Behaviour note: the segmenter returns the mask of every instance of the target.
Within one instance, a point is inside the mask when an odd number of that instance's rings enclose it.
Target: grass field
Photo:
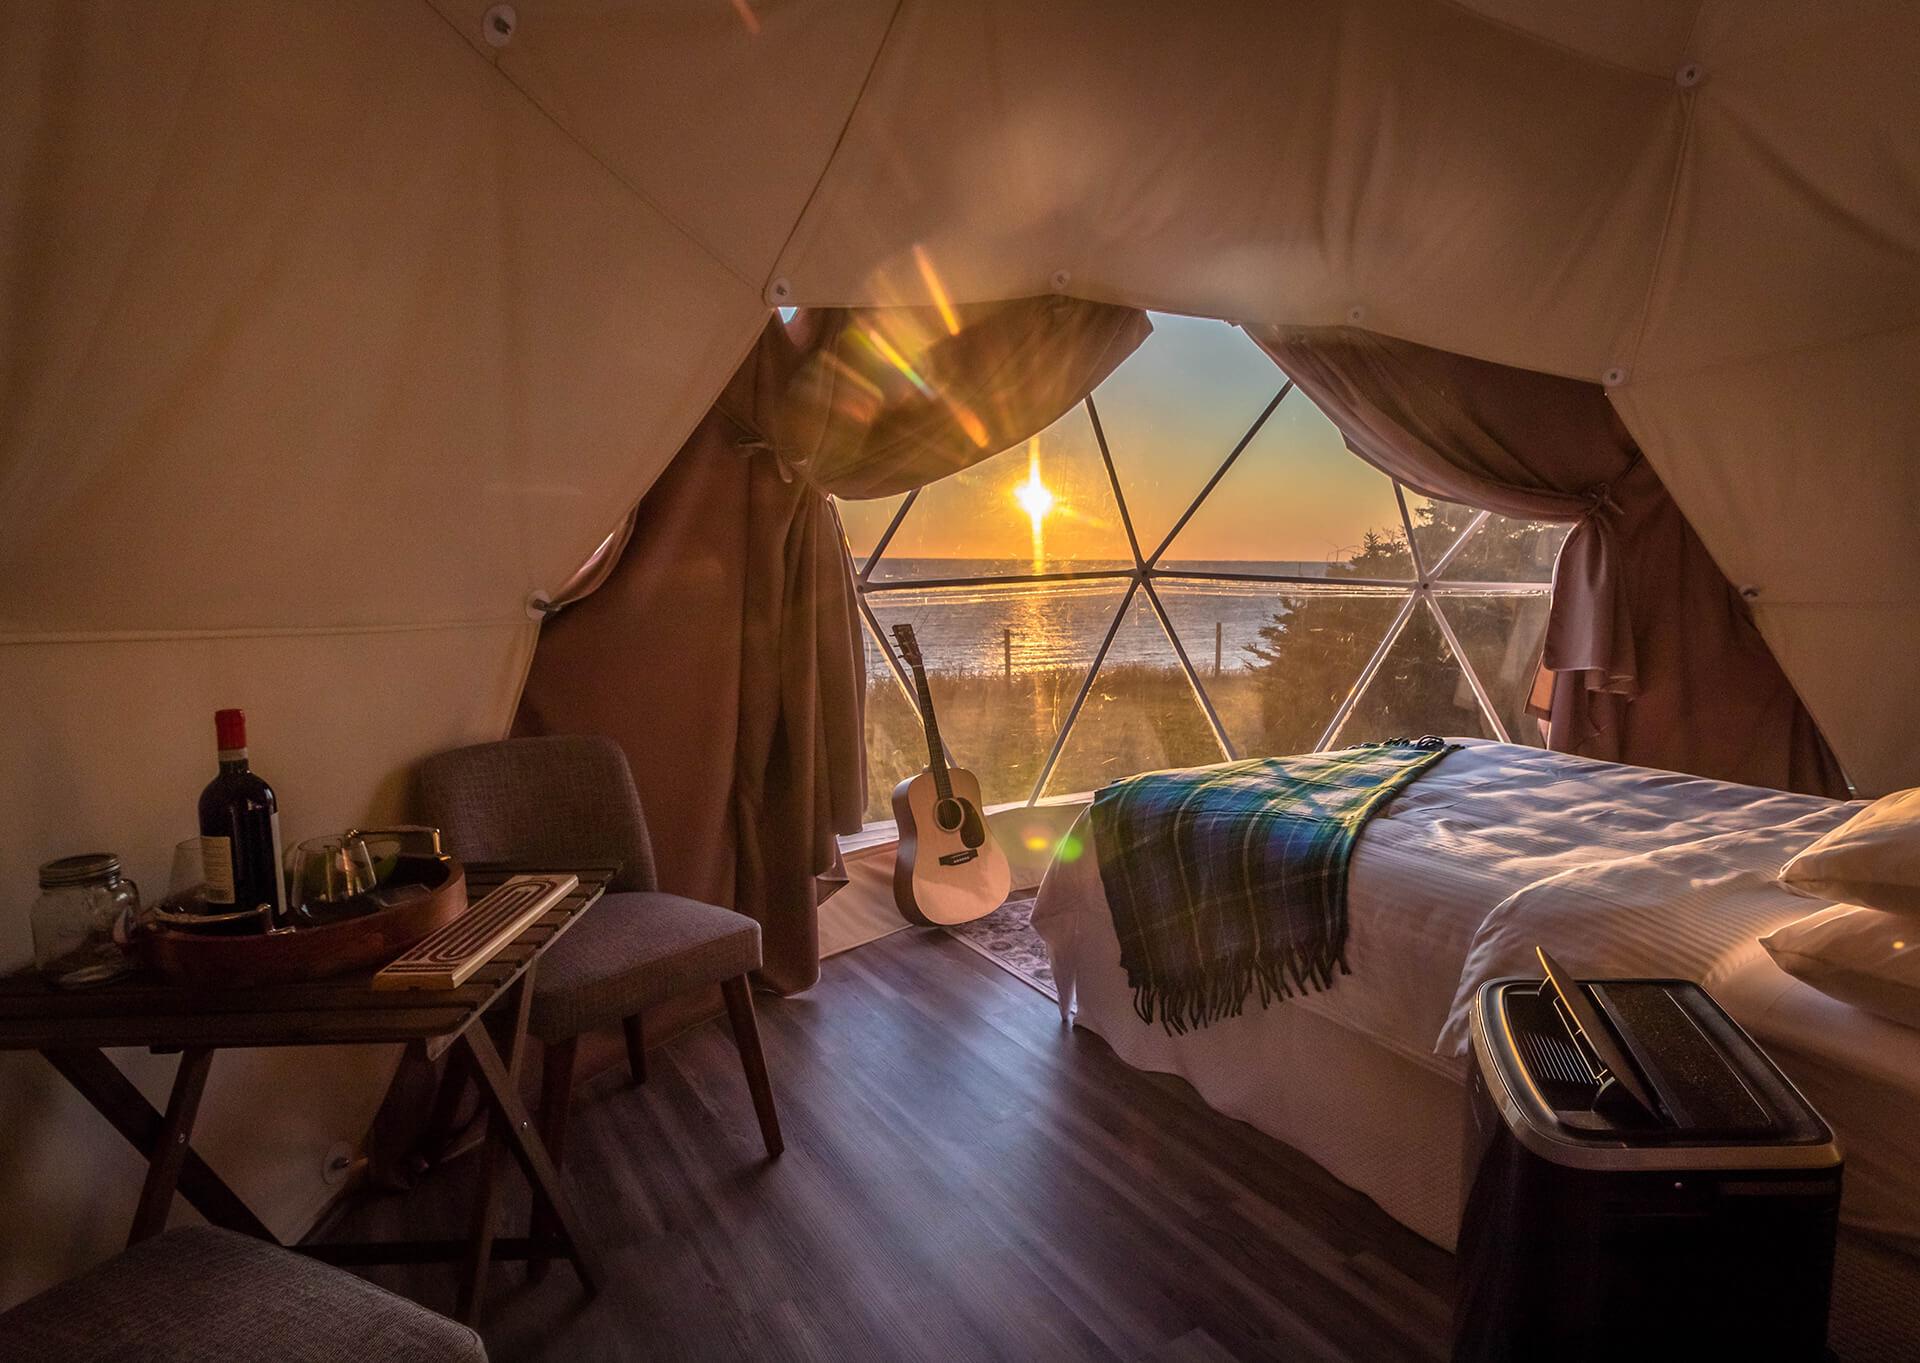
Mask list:
[[[1182,670],[1129,664],[1107,668],[1096,681],[1044,794],[1055,795],[1087,791],[1134,772],[1222,761],[1224,756]],[[937,675],[931,683],[942,733],[958,761],[976,771],[988,803],[1027,799],[1085,674],[1082,668],[1066,668],[1004,676]],[[926,742],[916,714],[889,678],[873,680],[868,689],[869,821],[891,819],[890,795],[894,783],[926,765]],[[1246,752],[1310,749],[1338,700],[1334,697],[1320,715],[1300,715],[1284,737],[1264,720],[1259,674],[1241,668],[1205,680],[1223,724]]]
[[[1218,762],[1225,758],[1182,670],[1130,663],[1101,670],[1042,796],[1083,793],[1137,772]],[[957,762],[977,773],[989,804],[1027,800],[1085,676],[1078,667],[1001,675],[937,674],[930,679],[941,730]],[[1313,751],[1359,670],[1358,661],[1342,660],[1340,665],[1305,669],[1233,667],[1202,678],[1224,728],[1242,757]],[[1424,734],[1493,736],[1457,668],[1425,666],[1417,649],[1409,662],[1390,657],[1335,737],[1336,744]],[[926,742],[918,717],[890,677],[870,679],[867,697],[869,784],[867,822],[890,820],[892,786],[926,766]],[[1516,742],[1537,742],[1537,727],[1524,711],[1520,676],[1501,677],[1489,669],[1506,725]]]
[[[1303,594],[1286,597],[1283,610],[1217,674],[1201,678],[1227,735],[1242,756],[1282,755],[1313,750],[1357,677],[1372,666],[1371,680],[1333,740],[1335,744],[1430,734],[1495,736],[1431,608],[1404,614],[1396,595]],[[1550,606],[1545,580],[1567,527],[1494,518],[1473,535],[1448,571],[1462,580],[1539,584],[1522,594],[1464,593],[1447,598],[1443,611],[1508,734],[1517,742],[1538,742],[1538,724],[1526,711]],[[1136,772],[1217,762],[1224,757],[1186,675],[1170,658],[1166,664],[1114,664],[1102,668],[1041,796],[1081,793]],[[977,773],[989,804],[1027,800],[1086,674],[1076,666],[1032,671],[934,674],[930,682],[942,730],[957,761]],[[870,674],[868,693],[869,822],[891,819],[891,787],[926,764],[925,736],[912,706],[888,674]],[[1365,548],[1336,571],[1373,579],[1411,579],[1411,550],[1398,531],[1368,536]],[[1432,502],[1418,509],[1416,530],[1430,560],[1476,524],[1471,508]],[[1377,645],[1396,617],[1404,622],[1384,655],[1374,657]]]

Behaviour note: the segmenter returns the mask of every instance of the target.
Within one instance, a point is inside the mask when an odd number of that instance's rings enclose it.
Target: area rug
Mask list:
[[[1049,998],[1057,1000],[1057,992],[1045,943],[1031,924],[1034,890],[1018,891],[993,913],[969,923],[947,927],[946,932]]]

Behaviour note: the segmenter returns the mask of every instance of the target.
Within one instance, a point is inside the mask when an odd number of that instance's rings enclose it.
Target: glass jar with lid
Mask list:
[[[139,906],[137,885],[121,875],[119,857],[110,853],[91,853],[57,859],[39,867],[40,896],[32,909],[31,922],[36,969],[62,987],[80,987],[112,979],[132,968],[127,948],[129,930]]]

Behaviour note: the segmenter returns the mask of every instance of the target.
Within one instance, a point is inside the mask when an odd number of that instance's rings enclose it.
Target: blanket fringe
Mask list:
[[[1297,994],[1321,992],[1332,986],[1335,974],[1351,974],[1342,952],[1329,944],[1314,951],[1297,947],[1263,954],[1243,953],[1209,964],[1203,974],[1179,980],[1145,980],[1130,978],[1136,1014],[1148,1025],[1158,1021],[1170,1035],[1179,1035],[1243,1013],[1248,999],[1256,994],[1263,1009]]]

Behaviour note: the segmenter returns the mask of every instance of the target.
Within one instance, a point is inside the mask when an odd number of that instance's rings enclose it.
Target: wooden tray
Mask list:
[[[468,906],[464,868],[451,857],[439,859],[443,877],[423,898],[342,922],[271,934],[219,935],[176,930],[147,921],[133,939],[144,964],[171,981],[207,988],[260,986],[310,980],[383,966],[464,913]]]

